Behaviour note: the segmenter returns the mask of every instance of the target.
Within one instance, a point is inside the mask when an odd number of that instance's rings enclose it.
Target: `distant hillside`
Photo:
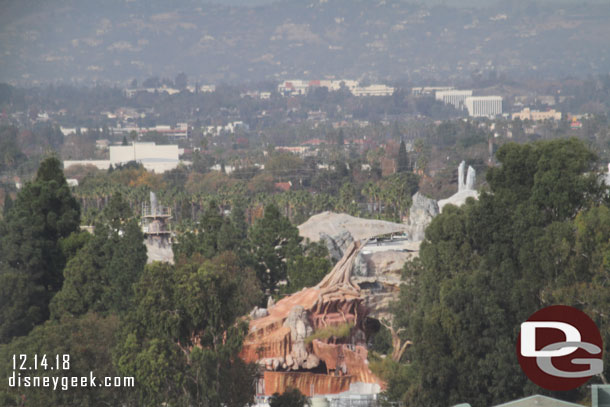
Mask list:
[[[419,82],[436,79],[443,82],[454,82],[488,70],[514,77],[558,77],[610,72],[610,4],[568,3],[560,7],[544,3],[514,1],[479,9],[438,5],[441,1],[428,1],[425,5],[392,0],[355,0],[283,1],[256,7],[205,5],[196,0],[173,1],[147,0],[35,0],[7,1],[0,1],[0,81],[31,83],[38,81],[117,81],[125,83],[132,78],[142,79],[154,75],[172,77],[181,72],[202,83],[241,82],[291,78],[316,78],[331,76],[370,80]]]

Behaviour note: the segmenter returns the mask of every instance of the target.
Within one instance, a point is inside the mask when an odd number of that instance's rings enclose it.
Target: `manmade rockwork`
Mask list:
[[[361,241],[352,243],[330,273],[317,285],[286,297],[267,308],[266,312],[253,312],[249,327],[249,332],[240,355],[246,362],[258,362],[264,370],[264,388],[260,392],[265,395],[280,393],[291,387],[299,389],[305,395],[341,393],[347,391],[353,383],[366,383],[378,385],[380,389],[385,386],[381,379],[374,375],[369,368],[367,358],[365,323],[367,312],[360,288],[351,282],[351,273],[354,262],[362,246]]]

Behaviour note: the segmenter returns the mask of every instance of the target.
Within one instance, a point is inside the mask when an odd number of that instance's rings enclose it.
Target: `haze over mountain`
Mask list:
[[[455,1],[432,0],[413,4],[392,0],[257,1],[232,0],[233,5],[207,4],[194,0],[171,2],[156,0],[61,0],[53,1],[2,1],[0,17],[0,81],[25,84],[44,82],[126,82],[134,78],[143,79],[151,76],[172,77],[181,72],[202,83],[241,82],[295,78],[353,78],[368,81],[430,81],[455,82],[481,73],[506,74],[511,77],[561,77],[610,72],[610,48],[606,45],[610,34],[610,4],[596,1],[525,2],[511,1],[482,8],[454,7]],[[480,6],[482,1],[471,0],[462,4]]]

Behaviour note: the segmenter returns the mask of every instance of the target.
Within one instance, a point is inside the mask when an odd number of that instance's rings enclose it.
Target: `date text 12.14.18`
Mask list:
[[[47,356],[46,354],[40,355],[35,354],[31,356],[24,354],[18,354],[20,355],[13,354],[13,370],[70,370],[70,354],[59,354]]]

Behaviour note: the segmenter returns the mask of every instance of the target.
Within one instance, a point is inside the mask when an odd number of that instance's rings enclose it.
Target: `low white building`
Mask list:
[[[72,134],[76,134],[80,132],[82,134],[89,132],[89,128],[82,127],[78,128],[68,128],[61,126],[60,125],[60,130],[64,136],[67,136]],[[103,128],[98,128],[100,129],[91,129],[94,130],[98,130],[96,131],[102,132]]]
[[[411,94],[415,96],[425,95],[429,95],[433,94],[438,91],[445,91],[452,90],[455,88],[452,86],[425,86],[423,87],[413,87],[411,90]]]
[[[158,173],[162,173],[176,168],[180,162],[179,158],[180,150],[177,145],[157,145],[153,142],[148,143],[135,143],[125,146],[109,146],[110,156],[110,160],[92,160],[64,161],[64,169],[74,165],[93,165],[100,169],[108,169],[110,166],[123,165],[129,162],[134,161],[142,164],[146,170]]]
[[[155,87],[144,88],[146,87],[134,88],[129,88],[124,90],[126,97],[131,98],[140,93],[166,93],[172,95],[179,93],[182,90],[162,85],[164,86],[153,88]]]
[[[361,87],[356,87],[351,90],[354,96],[390,96],[394,93],[395,89],[386,85],[380,84],[369,85],[371,86]]]
[[[108,170],[110,166],[110,160],[66,160],[62,162],[65,170],[66,169],[72,166],[81,165],[85,166],[90,165],[95,167],[101,170]]]
[[[342,86],[343,86],[351,91],[358,86],[358,82],[354,80],[344,79],[338,80],[327,80],[311,81],[310,86],[326,87],[330,91],[336,91],[340,90]]]
[[[303,95],[307,93],[309,86],[309,81],[301,80],[287,80],[278,85],[278,92],[283,95]]]
[[[206,135],[218,136],[222,133],[227,133],[232,134],[236,132],[236,130],[240,129],[245,131],[249,131],[249,125],[241,121],[233,121],[235,122],[230,122],[226,125],[222,126],[209,126],[205,127],[204,131]]]

